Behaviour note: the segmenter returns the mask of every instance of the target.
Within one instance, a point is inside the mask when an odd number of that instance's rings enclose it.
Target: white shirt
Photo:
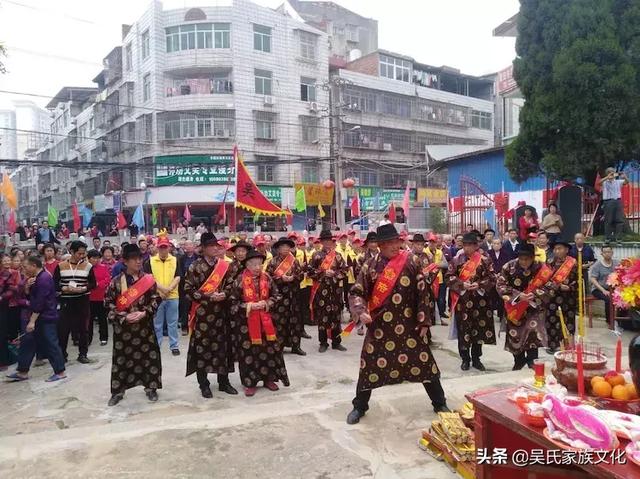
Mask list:
[[[624,180],[618,179],[612,180],[607,180],[602,183],[603,188],[602,191],[603,196],[603,200],[616,199],[621,199],[621,187],[624,183]]]

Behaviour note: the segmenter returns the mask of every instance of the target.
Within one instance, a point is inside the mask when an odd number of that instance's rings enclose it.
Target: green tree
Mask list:
[[[514,75],[526,101],[520,116],[520,135],[506,150],[506,165],[515,181],[522,181],[539,173],[555,179],[574,179],[581,176],[591,183],[597,171],[613,164],[626,164],[636,159],[640,142],[640,0],[521,0],[516,49],[518,56],[514,62]]]

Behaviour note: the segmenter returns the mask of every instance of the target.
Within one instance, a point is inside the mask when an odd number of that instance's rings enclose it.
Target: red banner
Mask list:
[[[237,146],[235,146],[233,151],[236,167],[236,206],[247,210],[251,212],[266,215],[282,215],[287,213],[266,198],[260,190],[249,174],[239,154]]]
[[[116,307],[117,311],[122,312],[126,311],[131,306],[152,287],[156,284],[156,282],[152,274],[145,274],[140,278],[125,291],[122,291],[120,296],[116,299]]]

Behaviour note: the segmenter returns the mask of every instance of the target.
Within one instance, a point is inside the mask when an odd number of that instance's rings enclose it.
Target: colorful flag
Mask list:
[[[389,210],[388,212],[389,220],[391,223],[395,223],[396,221],[396,212],[395,205],[392,201],[389,205]]]
[[[82,217],[83,221],[83,225],[84,227],[88,227],[91,223],[91,221],[93,217],[93,211],[89,208],[84,205],[80,205],[82,206],[79,209],[80,214]]]
[[[258,213],[265,215],[283,215],[283,210],[268,200],[260,190],[249,174],[240,156],[238,149],[236,144],[233,151],[236,168],[236,185],[235,206],[246,209],[251,212]]]
[[[143,230],[145,226],[144,216],[143,209],[143,205],[139,204],[134,213],[132,219],[132,223],[136,225],[140,230]]]
[[[408,225],[409,216],[410,208],[410,190],[408,182],[407,184],[403,199],[402,207],[403,209],[405,219],[405,223]]]
[[[78,208],[77,201],[76,203],[75,199],[72,205],[73,228],[73,232],[77,233],[82,227],[82,225]]]
[[[326,215],[326,214],[321,203],[319,201],[318,206],[318,210],[320,218],[324,218]]]
[[[286,222],[290,227],[293,223],[293,214],[291,210],[287,207],[284,211],[285,211]]]
[[[151,218],[151,222],[152,226],[157,226],[158,220],[158,218],[157,209],[155,205],[152,208]]]
[[[127,223],[126,219],[123,214],[120,210],[117,213],[117,228],[118,230],[122,230],[126,228],[127,227]]]
[[[48,208],[48,223],[50,227],[53,227],[57,226],[58,222],[58,211],[53,207],[49,203]]]
[[[351,216],[352,218],[356,218],[360,217],[360,206],[358,190],[356,188],[354,197],[352,199],[350,207],[351,207]]]
[[[597,174],[594,185],[594,190],[599,193],[602,191],[602,186],[601,182],[602,178],[599,171],[597,171]]]
[[[14,210],[11,210],[8,221],[7,225],[7,229],[9,233],[15,233],[17,227],[16,222],[15,214]]]
[[[295,199],[295,210],[298,212],[305,212],[307,207],[306,204],[305,191],[304,187],[301,187],[297,192],[296,190]]]
[[[226,204],[223,202],[220,206],[218,215],[220,219],[220,224],[226,224]]]
[[[185,205],[185,208],[183,214],[184,219],[189,223],[191,222],[192,218],[188,205]]]
[[[484,213],[484,217],[488,226],[492,229],[496,229],[495,218],[495,210],[492,206]]]
[[[4,173],[0,187],[0,194],[1,192],[7,205],[11,209],[17,209],[17,198],[15,190],[13,185],[8,175],[9,174]]]

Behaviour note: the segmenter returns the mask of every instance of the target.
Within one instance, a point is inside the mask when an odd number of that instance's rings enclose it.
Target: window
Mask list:
[[[253,25],[254,37],[254,49],[260,51],[267,52],[267,53],[271,52],[271,28],[264,26],[255,24]]]
[[[143,60],[147,58],[149,56],[150,52],[150,35],[149,30],[147,30],[142,33],[141,40],[141,56]]]
[[[256,130],[255,138],[258,139],[268,140],[272,140],[276,139],[276,130],[275,128],[276,114],[274,113],[262,111],[255,111],[254,113]]]
[[[150,100],[151,96],[151,76],[149,73],[143,76],[143,101],[146,102]]]
[[[311,183],[319,183],[320,181],[319,166],[311,164],[302,164],[302,182]]]
[[[299,31],[300,39],[300,56],[305,59],[312,60],[316,60],[316,52],[317,38],[314,34],[307,32],[303,31]]]
[[[164,139],[192,138],[230,138],[234,136],[235,132],[235,110],[213,110],[206,111],[171,113],[164,116]]]
[[[230,23],[203,23],[201,24],[191,24],[165,28],[166,44],[166,49],[167,53],[183,50],[198,49],[213,49],[230,48]]]
[[[255,78],[255,90],[256,94],[272,95],[272,73],[268,71],[256,69],[254,70]]]
[[[94,132],[95,130],[95,121],[93,115],[89,120],[89,130],[90,132]]]
[[[378,186],[378,175],[376,171],[367,169],[349,169],[351,170],[346,170],[346,174],[350,177],[356,179],[358,186]]]
[[[312,78],[301,77],[301,101],[317,101],[316,90],[316,80]]]
[[[133,67],[132,52],[132,45],[128,43],[125,47],[124,66],[124,70],[127,71],[131,71]]]
[[[472,123],[472,127],[477,128],[489,130],[493,129],[492,128],[492,113],[473,110],[471,115]]]
[[[274,183],[274,165],[257,165],[257,181],[263,183]]]
[[[312,143],[318,141],[318,128],[319,122],[318,118],[310,116],[300,116],[300,120],[302,136],[302,141],[306,143]]]
[[[411,73],[411,62],[409,61],[384,55],[380,55],[380,76],[403,81],[408,82],[410,81]]]

